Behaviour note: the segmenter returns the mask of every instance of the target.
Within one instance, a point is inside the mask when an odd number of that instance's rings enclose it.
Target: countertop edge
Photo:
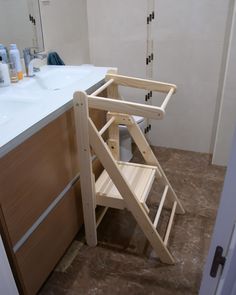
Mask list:
[[[72,107],[72,98],[71,100],[48,115],[18,135],[10,141],[0,148],[0,158],[2,158],[11,151],[28,139],[47,125],[54,120],[67,111]],[[86,90],[84,91],[88,94],[90,94],[93,92],[105,83],[105,79],[103,79],[98,82]]]

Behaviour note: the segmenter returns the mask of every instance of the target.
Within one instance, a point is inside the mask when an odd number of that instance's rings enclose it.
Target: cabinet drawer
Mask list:
[[[33,295],[37,292],[66,250],[75,236],[83,222],[82,209],[80,198],[80,194],[79,183],[78,183],[70,189],[64,197],[47,217],[23,245],[16,253],[16,259],[20,270],[24,285],[28,295]]]
[[[71,150],[75,149],[75,142],[70,133],[73,132],[72,125],[72,118],[71,113],[67,112],[45,127],[33,136],[27,140],[0,160],[0,200],[5,220],[13,246],[30,227],[71,180],[76,175],[73,175]]]

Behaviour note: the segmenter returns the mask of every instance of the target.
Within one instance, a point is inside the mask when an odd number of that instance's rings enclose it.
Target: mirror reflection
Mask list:
[[[37,47],[39,51],[43,51],[43,42],[41,24],[39,6],[38,0],[0,0],[0,43],[9,48],[11,43],[17,44],[22,56],[23,49],[27,47]]]

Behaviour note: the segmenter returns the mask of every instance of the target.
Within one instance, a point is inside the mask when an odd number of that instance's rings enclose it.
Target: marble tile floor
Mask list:
[[[153,148],[167,176],[186,210],[186,215],[176,215],[169,242],[169,247],[176,260],[176,264],[172,266],[162,264],[156,257],[146,239],[129,212],[109,209],[98,229],[98,245],[95,249],[88,247],[84,242],[83,230],[81,231],[64,257],[39,292],[40,295],[114,295],[118,294],[125,295],[167,295],[174,294],[189,295],[198,294],[204,264],[207,254],[225,174],[225,168],[211,165],[211,155],[173,149],[161,148]],[[148,199],[151,212],[157,209],[157,196],[160,190],[158,184],[155,182]],[[163,231],[169,212],[165,211],[160,222],[160,232]],[[136,150],[133,162],[140,162],[141,156]]]

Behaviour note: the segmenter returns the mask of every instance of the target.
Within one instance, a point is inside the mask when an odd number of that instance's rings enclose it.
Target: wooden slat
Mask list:
[[[96,203],[95,189],[94,185],[95,185],[94,177],[92,171],[91,155],[90,150],[89,139],[88,120],[89,116],[88,109],[87,98],[86,93],[82,92],[76,92],[73,99],[76,128],[76,134],[80,167],[83,167],[80,171],[80,176],[82,197],[83,213],[84,217],[86,237],[86,241],[89,246],[95,246],[97,243],[96,221],[95,210],[95,201]],[[84,166],[87,169],[83,169]]]
[[[124,100],[120,93],[118,89],[118,85],[116,83],[112,83],[107,89],[107,97],[114,99]],[[114,69],[109,69],[107,73],[108,74],[117,74],[118,70],[117,68],[112,68]],[[105,80],[109,81],[109,77],[108,79],[107,76]],[[114,81],[113,78],[112,80]]]
[[[109,208],[107,207],[106,207],[102,208],[102,209],[98,214],[97,218],[96,219],[96,226],[97,228],[100,224],[107,211]]]
[[[113,122],[113,124],[111,124],[108,131],[109,135],[109,139],[108,139],[107,143],[113,156],[116,160],[119,160],[120,158],[120,139],[119,126],[117,124]]]
[[[100,97],[89,95],[88,98],[89,107],[92,108],[109,111],[139,116],[143,117],[157,120],[162,119],[165,113],[161,108],[143,104],[113,99],[106,98],[104,97]]]
[[[127,125],[131,125],[135,122],[134,118],[130,115],[118,113],[110,112],[108,114],[109,117],[114,116],[115,118],[115,120],[116,124]]]
[[[153,181],[154,183],[156,172],[156,168],[155,170],[151,170],[153,171],[149,174],[148,181],[141,195],[140,201],[141,203],[145,203],[152,187]]]
[[[128,126],[127,127],[133,139],[140,151],[145,161],[148,165],[152,165],[157,167],[157,176],[158,180],[162,182],[164,185],[168,185],[169,187],[169,192],[168,196],[170,196],[171,200],[176,201],[178,205],[177,208],[176,212],[179,214],[183,214],[186,212],[185,211],[175,192],[172,187],[167,178],[159,162],[155,156],[153,152],[144,135],[136,123],[135,124]]]
[[[144,164],[129,162],[120,161],[116,161],[117,164],[119,165],[119,164],[127,166],[131,166],[143,168],[145,169],[145,168],[157,170],[157,167],[155,166]]]
[[[114,81],[115,80],[111,79],[109,80],[99,88],[90,95],[97,96],[99,94],[112,84]]]
[[[146,212],[148,215],[150,211],[147,205],[145,204],[147,203],[141,203],[141,204]]]
[[[109,121],[103,126],[99,132],[100,135],[102,135],[110,126],[115,120],[115,117],[111,117],[111,119],[109,119]]]
[[[120,172],[119,168],[116,162],[113,158],[109,150],[109,149],[96,129],[90,118],[89,120],[89,129],[90,143],[92,148],[102,163],[105,169],[108,171],[109,175],[123,197],[127,206],[141,228],[143,232],[150,242],[152,246],[156,252],[159,256],[162,262],[172,264],[174,263],[174,259],[170,252],[164,244],[162,239],[157,231],[154,227],[144,208],[135,196],[128,182]]]
[[[161,110],[162,108],[164,112],[165,110],[167,105],[171,97],[175,91],[175,89],[173,88],[171,88],[163,102],[161,106]]]
[[[168,241],[170,233],[173,223],[175,213],[177,205],[177,204],[176,200],[173,205],[173,206],[170,217],[167,228],[166,233],[164,239],[164,244],[167,245],[168,243]]]
[[[156,228],[159,221],[159,220],[161,213],[161,212],[163,208],[164,203],[167,195],[168,190],[168,186],[165,186],[165,188],[159,204],[159,206],[154,220],[154,224],[153,222],[155,228]]]
[[[148,80],[144,79],[136,78],[114,74],[107,74],[106,77],[106,79],[113,79],[115,83],[117,83],[119,85],[131,87],[135,88],[144,89],[150,91],[154,91],[168,93],[172,87],[175,91],[176,87],[177,89],[176,85],[157,81]]]
[[[145,203],[147,197],[152,185],[155,178],[156,168],[149,168],[149,166],[140,165],[131,163],[118,162],[119,169],[124,177],[128,182],[130,184],[131,188],[136,196],[140,202]],[[116,202],[118,198],[122,201],[124,201],[118,190],[114,184],[106,171],[103,172],[98,179],[95,185],[96,190],[97,194],[97,205],[106,205],[106,198],[111,205],[111,198],[116,199],[113,207],[117,208],[117,204],[121,204],[120,202]],[[126,207],[123,203],[122,208]]]

